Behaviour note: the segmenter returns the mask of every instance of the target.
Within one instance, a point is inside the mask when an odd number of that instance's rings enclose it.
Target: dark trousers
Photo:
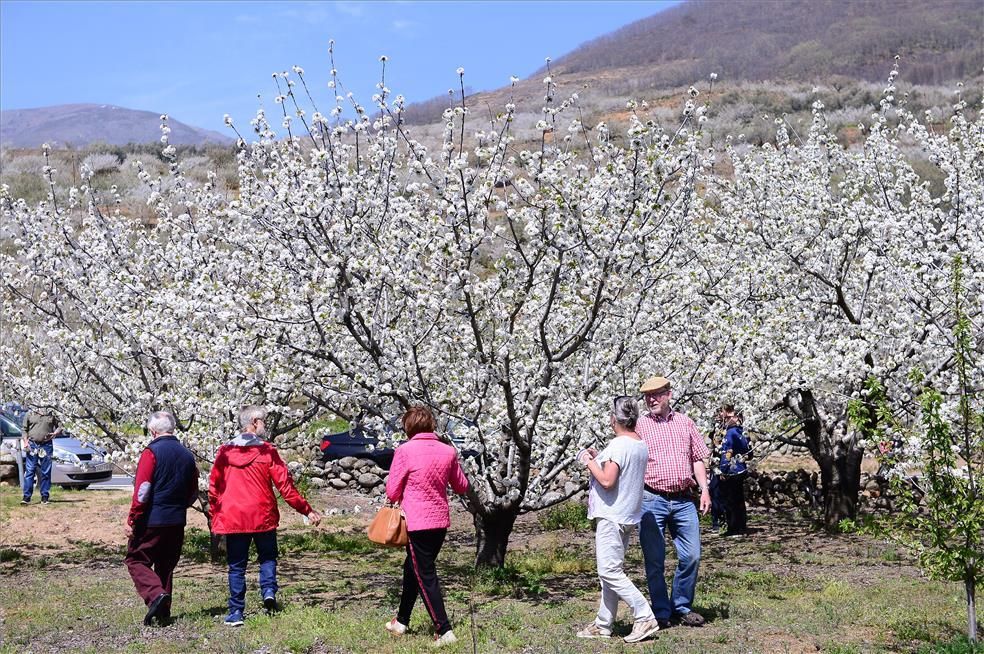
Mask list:
[[[709,492],[711,499],[712,528],[717,529],[726,523],[726,511],[722,495],[721,486],[721,476],[717,474],[712,474],[709,483]]]
[[[408,532],[409,540],[403,571],[403,582],[401,600],[396,619],[402,624],[409,625],[411,613],[418,595],[422,595],[425,606],[434,624],[436,633],[442,635],[452,629],[448,619],[436,570],[435,562],[447,534],[447,529],[430,529]]]
[[[727,527],[727,533],[734,534],[745,531],[747,524],[747,515],[744,491],[745,474],[733,476],[722,476],[720,484],[721,493],[726,515]]]
[[[138,593],[147,605],[162,593],[172,594],[173,584],[173,572],[179,560],[184,538],[184,525],[153,526],[136,529],[128,544],[128,549],[124,561]]]

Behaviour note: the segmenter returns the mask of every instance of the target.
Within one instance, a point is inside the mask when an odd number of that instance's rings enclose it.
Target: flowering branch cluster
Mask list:
[[[519,148],[511,132],[514,104],[475,129],[464,102],[445,111],[443,145],[433,152],[414,138],[401,119],[405,102],[380,83],[372,115],[343,90],[333,70],[336,106],[326,118],[313,104],[301,68],[275,74],[284,135],[258,111],[251,143],[238,131],[239,198],[229,201],[209,183],[192,184],[169,148],[170,178],[140,174],[158,221],[150,230],[113,211],[85,184],[71,192],[71,207],[31,206],[2,192],[0,206],[17,240],[3,255],[3,313],[11,319],[1,352],[16,364],[2,373],[8,391],[89,424],[121,448],[136,446],[133,427],[154,407],[174,409],[189,442],[207,459],[240,403],[259,400],[275,408],[280,433],[325,412],[382,428],[412,402],[427,402],[478,456],[465,460],[473,488],[468,505],[477,513],[532,511],[566,499],[581,473],[570,466],[574,451],[606,438],[609,398],[632,391],[646,374],[672,375],[680,406],[698,413],[723,399],[736,398],[761,418],[793,388],[815,389],[832,417],[830,437],[846,437],[846,404],[873,374],[898,393],[913,362],[947,380],[952,365],[936,355],[953,331],[946,328],[947,261],[959,250],[967,263],[968,319],[979,327],[984,286],[982,120],[970,121],[958,102],[947,134],[936,134],[887,95],[861,149],[846,149],[828,132],[819,102],[807,140],[794,144],[784,124],[777,124],[778,146],[728,145],[729,174],[714,173],[715,154],[701,143],[707,111],[693,90],[672,130],[632,110],[626,134],[583,122],[576,95],[556,104],[550,76],[536,148]],[[937,195],[910,163],[917,150],[929,158],[944,180],[945,192]],[[355,117],[342,118],[346,99]]]

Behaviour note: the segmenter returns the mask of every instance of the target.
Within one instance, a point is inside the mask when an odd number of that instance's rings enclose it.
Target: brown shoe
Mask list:
[[[690,627],[701,627],[705,625],[705,620],[701,615],[694,611],[690,611],[682,614],[677,614],[676,621],[678,624]]]

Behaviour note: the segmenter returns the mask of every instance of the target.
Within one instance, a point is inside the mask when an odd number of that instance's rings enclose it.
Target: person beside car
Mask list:
[[[37,408],[28,412],[25,418],[23,431],[24,473],[21,504],[28,505],[31,500],[37,475],[42,504],[49,504],[52,470],[53,444],[51,440],[62,432],[57,418],[49,409]]]
[[[388,501],[401,503],[406,520],[409,539],[403,571],[401,600],[396,617],[386,623],[385,628],[395,635],[405,635],[417,596],[421,595],[435,630],[435,646],[451,645],[457,641],[447,615],[435,563],[450,526],[450,513],[447,495],[448,484],[458,495],[468,492],[469,484],[460,466],[455,448],[441,441],[435,433],[435,418],[426,406],[413,406],[402,417],[403,429],[409,440],[396,448],[386,485]]]
[[[241,408],[238,418],[241,433],[217,451],[210,475],[208,498],[212,533],[226,535],[229,591],[228,614],[223,623],[234,628],[244,624],[247,561],[250,543],[255,541],[259,567],[260,590],[264,607],[269,611],[277,609],[277,530],[280,518],[273,489],[274,485],[287,503],[317,526],[322,517],[298,491],[284,462],[274,445],[261,439],[266,432],[266,411],[262,406],[251,405]]]
[[[133,497],[126,525],[128,545],[124,562],[138,592],[148,607],[143,623],[150,626],[156,618],[160,625],[169,622],[173,589],[173,572],[179,560],[183,543],[187,509],[197,499],[199,473],[194,456],[174,435],[176,420],[170,412],[158,411],[150,415],[146,427],[153,439],[141,453],[135,476]]]

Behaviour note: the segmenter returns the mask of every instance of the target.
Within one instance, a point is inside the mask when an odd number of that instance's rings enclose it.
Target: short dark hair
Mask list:
[[[430,409],[422,405],[415,405],[408,409],[403,415],[401,420],[404,431],[408,438],[411,438],[419,433],[434,432],[435,428],[435,419]]]

